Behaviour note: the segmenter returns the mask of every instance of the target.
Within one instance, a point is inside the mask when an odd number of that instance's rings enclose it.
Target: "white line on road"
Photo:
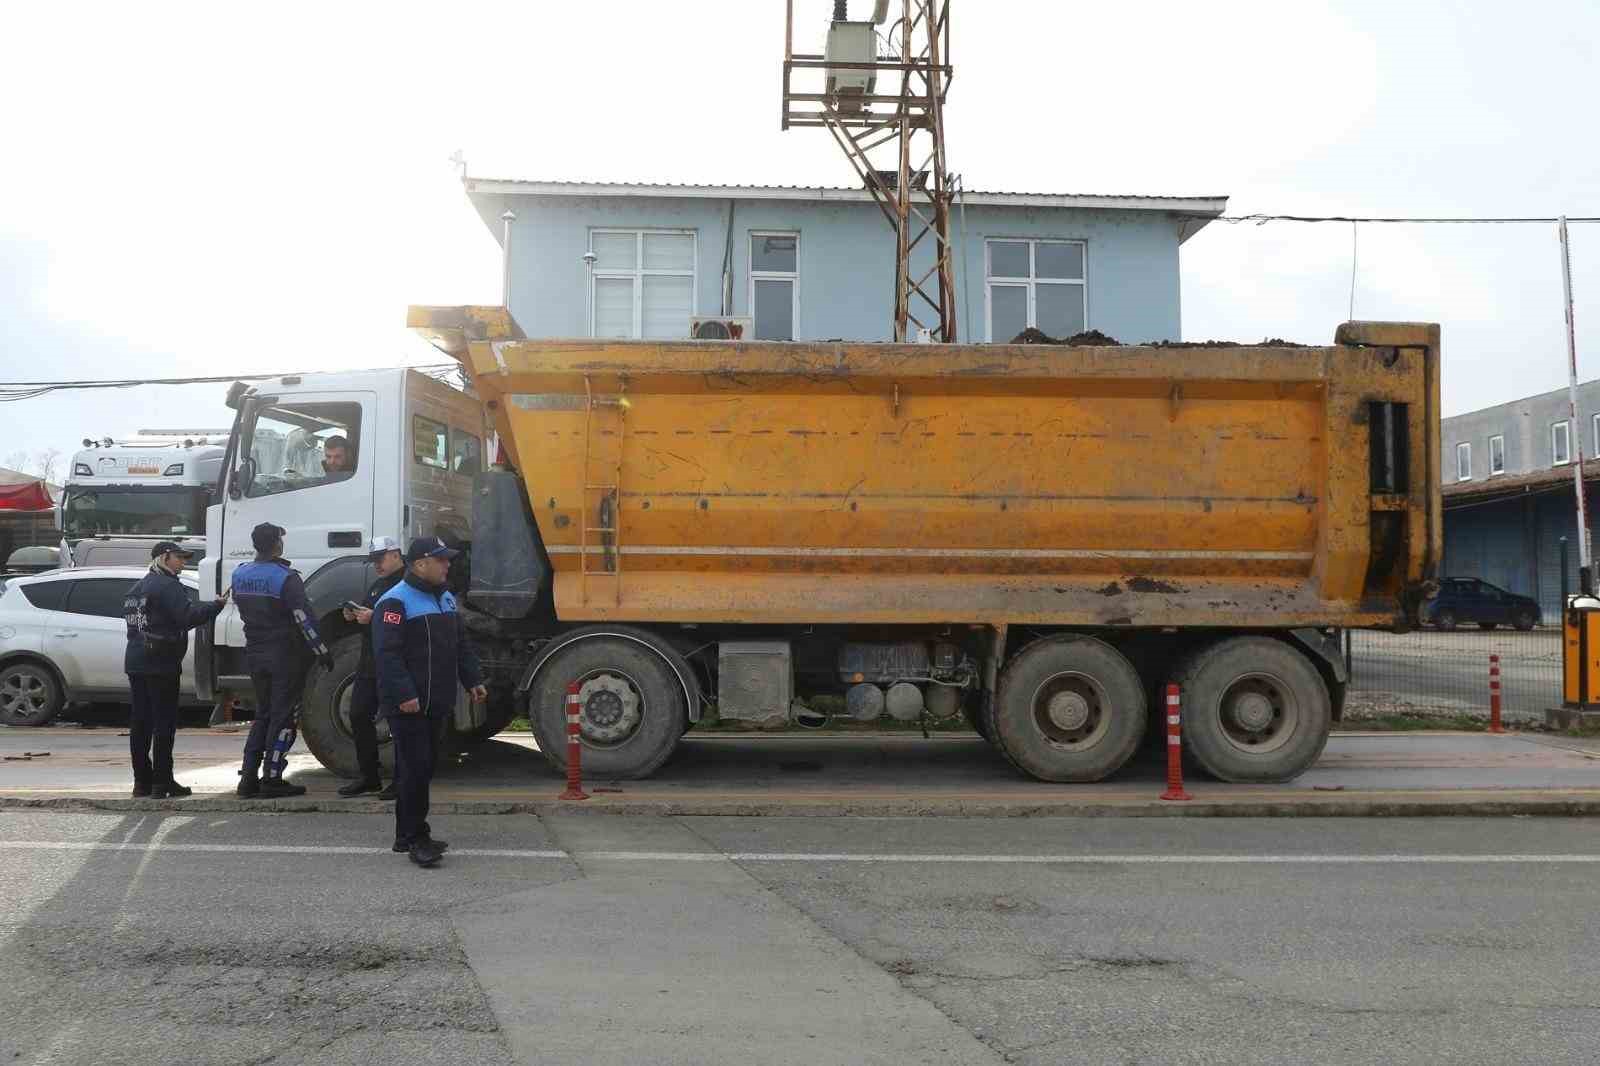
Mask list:
[[[575,857],[587,861],[648,862],[784,862],[813,863],[1090,865],[1095,864],[1169,865],[1363,865],[1588,864],[1600,863],[1600,854],[1571,853],[1481,854],[1458,853],[1292,854],[1038,854],[873,853],[583,851]],[[143,843],[0,840],[0,850],[110,851],[244,854],[365,855],[391,854],[389,847],[167,843]],[[448,853],[460,857],[486,857],[540,860],[574,860],[567,851],[548,849],[483,849],[459,848]]]

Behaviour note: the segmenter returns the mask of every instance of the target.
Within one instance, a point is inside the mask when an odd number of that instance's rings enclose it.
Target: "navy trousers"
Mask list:
[[[132,702],[129,734],[131,760],[135,783],[142,785],[167,785],[173,783],[173,753],[178,722],[179,674],[129,674]]]

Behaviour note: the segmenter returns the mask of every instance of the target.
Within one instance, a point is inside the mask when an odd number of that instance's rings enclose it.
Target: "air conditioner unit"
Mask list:
[[[748,317],[710,316],[693,316],[690,321],[689,337],[693,340],[730,340],[737,341],[747,339],[753,332],[752,319]]]

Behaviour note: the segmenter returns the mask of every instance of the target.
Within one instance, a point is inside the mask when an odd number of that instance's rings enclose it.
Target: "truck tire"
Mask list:
[[[566,770],[566,699],[568,682],[577,680],[583,688],[580,694],[581,765],[585,776],[626,779],[647,777],[669,759],[686,728],[688,714],[679,678],[663,659],[643,645],[619,638],[600,636],[575,642],[557,652],[541,669],[528,695],[527,714],[541,751],[556,770]]]
[[[1014,657],[1002,672],[992,718],[998,748],[1022,771],[1042,780],[1057,782],[1090,782],[1102,780],[1119,770],[1134,754],[1146,725],[1146,703],[1143,684],[1129,661],[1111,645],[1088,637],[1059,637],[1036,641]]]
[[[1181,688],[1183,744],[1198,765],[1211,776],[1226,782],[1283,782],[1297,777],[1315,762],[1326,746],[1332,719],[1332,704],[1325,682],[1313,665],[1295,648],[1271,637],[1228,638],[1199,651],[1180,667],[1177,680]]]
[[[360,634],[350,634],[335,641],[330,649],[334,658],[334,665],[330,670],[313,663],[307,676],[299,719],[299,729],[307,747],[323,766],[342,777],[354,779],[360,774],[349,718],[351,690],[360,656],[361,638]],[[393,748],[386,724],[380,720],[378,724],[379,757],[385,772],[393,773]]]
[[[995,739],[992,720],[992,705],[994,701],[992,694],[983,689],[974,694],[968,694],[963,703],[962,712],[968,723],[989,745],[995,745]]]
[[[0,666],[0,724],[24,727],[43,726],[55,718],[65,705],[63,688],[53,670],[41,662],[27,659],[17,659]]]

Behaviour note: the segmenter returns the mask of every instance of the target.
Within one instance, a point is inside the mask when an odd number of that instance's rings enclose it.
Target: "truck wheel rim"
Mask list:
[[[646,707],[641,688],[628,674],[613,670],[601,670],[586,676],[581,683],[579,695],[580,707],[580,735],[585,742],[596,747],[613,747],[625,742],[637,732],[644,719]]]
[[[353,675],[344,680],[336,690],[334,698],[334,718],[336,726],[343,737],[354,744],[354,737],[350,719],[355,679]],[[375,724],[379,748],[393,741],[386,719],[382,716],[376,716]]]
[[[1105,689],[1098,681],[1086,674],[1075,672],[1063,672],[1047,678],[1036,688],[1031,705],[1034,726],[1054,748],[1071,751],[1087,750],[1099,742],[1109,729],[1111,702]]]
[[[9,719],[23,720],[45,709],[49,702],[49,687],[44,679],[34,671],[23,668],[8,672],[0,682],[0,714]]]
[[[1289,743],[1299,728],[1301,717],[1301,706],[1290,686],[1274,675],[1262,673],[1240,675],[1224,692],[1218,704],[1218,714],[1225,739],[1237,750],[1252,754],[1264,754],[1276,751]]]

